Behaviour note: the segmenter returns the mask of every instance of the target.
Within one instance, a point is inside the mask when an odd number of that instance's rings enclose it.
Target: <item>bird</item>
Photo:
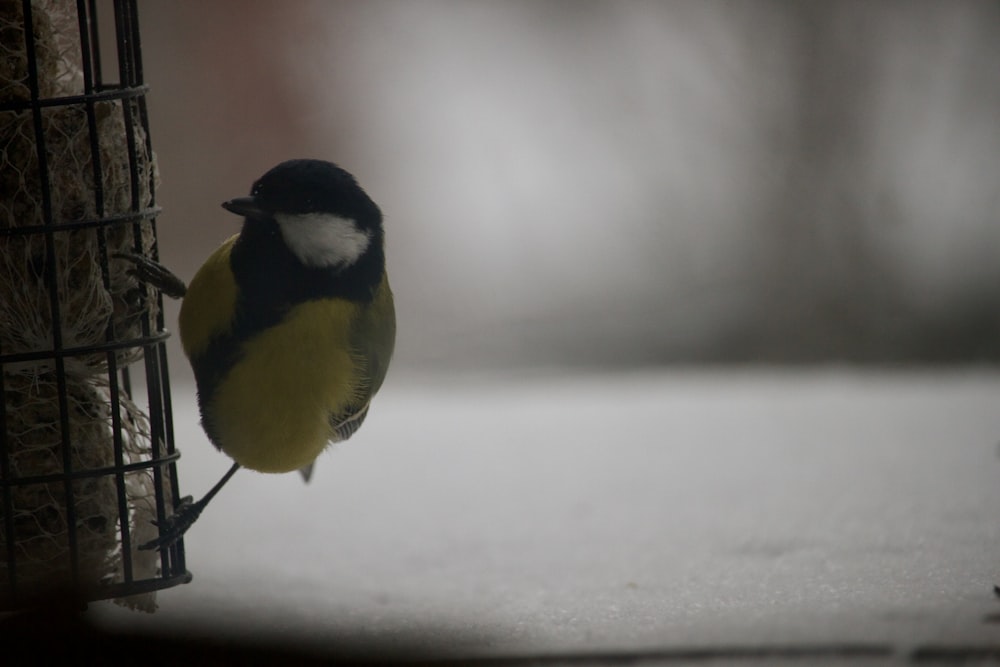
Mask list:
[[[395,345],[396,327],[394,302],[386,271],[382,212],[349,172],[326,160],[295,159],[279,163],[253,183],[249,196],[229,199],[222,208],[243,218],[241,231],[224,242],[207,259],[187,285],[155,261],[131,255],[137,274],[169,295],[182,298],[178,324],[182,347],[193,369],[202,427],[211,443],[234,460],[230,470],[199,502],[184,498],[160,527],[160,536],[140,548],[161,549],[173,545],[195,521],[212,498],[241,467],[265,473],[301,472],[307,482],[316,459],[329,444],[349,439],[365,422],[372,399],[383,384]]]

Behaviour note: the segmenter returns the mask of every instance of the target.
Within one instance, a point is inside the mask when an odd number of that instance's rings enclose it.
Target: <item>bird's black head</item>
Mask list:
[[[351,267],[372,252],[382,253],[382,217],[379,209],[350,173],[327,161],[308,159],[297,159],[284,162],[271,169],[253,184],[250,195],[225,202],[222,207],[247,219],[243,235],[262,227],[271,232],[277,229],[285,246],[304,265],[311,268],[342,270]]]
[[[298,159],[284,162],[269,170],[253,184],[251,195],[256,205],[267,212],[298,215],[316,213],[328,213],[356,220],[362,228],[366,228],[378,223],[381,218],[377,207],[360,186],[351,174],[331,162],[309,159]]]

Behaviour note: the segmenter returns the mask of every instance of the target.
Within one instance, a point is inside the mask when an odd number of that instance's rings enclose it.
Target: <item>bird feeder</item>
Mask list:
[[[162,521],[179,498],[161,296],[131,273],[133,265],[116,255],[137,254],[156,259],[157,169],[150,142],[135,1],[0,0],[0,370],[3,403],[0,412],[0,609],[18,609],[69,594],[77,601],[113,598],[130,607],[153,611],[156,590],[189,581],[182,542],[161,551],[139,551],[138,546],[158,536],[153,521]]]

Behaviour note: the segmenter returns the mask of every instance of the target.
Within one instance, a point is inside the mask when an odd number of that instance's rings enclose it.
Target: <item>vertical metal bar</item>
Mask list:
[[[135,85],[133,74],[134,70],[134,63],[130,53],[131,33],[128,27],[129,14],[127,4],[124,0],[115,0],[114,7],[116,30],[116,38],[120,83],[123,88],[131,87]]]
[[[117,381],[118,377],[117,366],[113,352],[109,352],[109,366],[108,370],[109,382],[109,398],[111,403],[115,469],[116,467],[115,482],[118,504],[119,526],[121,539],[123,579],[127,584],[133,580],[133,571],[128,499],[125,476],[123,469],[125,464],[122,435],[121,398]]]
[[[172,431],[168,436],[167,429],[172,427],[168,408],[169,392],[163,344],[159,343],[144,348],[143,355],[145,366],[151,438],[152,460],[159,461],[163,456],[162,445],[166,445],[169,452],[173,449]],[[121,80],[131,86],[143,85],[136,6],[134,0],[116,0],[116,30]],[[144,96],[123,105],[129,161],[129,170],[133,210],[138,211],[144,206],[140,199],[139,167],[135,125],[137,120],[145,133],[145,159],[150,161],[152,154]],[[164,494],[164,478],[162,466],[154,465],[152,470],[158,522],[165,521],[166,501]],[[176,568],[175,551],[161,551],[161,567],[166,577]],[[136,221],[133,225],[134,250],[142,254],[142,222]],[[162,329],[162,297],[157,293],[158,312],[157,327]],[[149,336],[151,327],[150,318],[143,318],[142,323],[143,336]],[[147,184],[151,195],[156,191],[152,171]],[[153,259],[157,257],[154,226]],[[167,477],[176,485],[176,473]],[[172,502],[177,503],[179,495],[175,493]],[[170,560],[175,560],[173,568]]]
[[[118,381],[119,374],[116,351],[110,349],[106,355],[114,459],[116,471],[115,480],[118,509],[118,520],[122,554],[122,572],[124,583],[130,583],[133,579],[133,570],[127,489],[123,468],[125,464],[121,402]],[[93,76],[92,53],[89,40],[90,24],[96,21],[96,15],[87,16],[86,0],[78,0],[77,5],[86,101],[85,106],[87,115],[91,154],[91,167],[93,176],[96,217],[103,219],[106,215],[102,164],[100,153],[100,140],[97,124],[95,103],[91,96],[93,89]],[[110,292],[111,286],[106,233],[105,226],[97,226],[96,231],[99,249],[99,258],[103,287]],[[104,340],[111,342],[117,340],[114,324],[114,317],[109,317]]]
[[[141,55],[141,45],[137,6],[137,0],[128,0],[125,4],[125,8],[128,13],[128,25],[130,29],[130,33],[131,47],[130,52],[132,59],[133,85],[141,85],[144,80],[144,76]]]
[[[92,18],[89,23],[89,32],[92,55],[94,84],[94,89],[98,91],[103,88],[103,77],[100,51],[99,28],[97,20],[98,13],[96,4],[98,0],[89,0],[88,5],[88,16]],[[84,33],[81,30],[81,37]]]
[[[122,88],[138,85],[134,80],[134,57],[130,52],[132,41],[130,28],[127,24],[128,20],[127,4],[121,0],[115,0],[116,23],[116,42]],[[121,104],[126,133],[127,151],[129,159],[129,168],[132,210],[137,212],[141,209],[139,203],[138,172],[134,122],[135,120],[131,101],[123,99]],[[137,236],[135,240],[135,251],[142,253],[141,236]],[[137,231],[141,231],[138,220],[133,227]]]
[[[9,483],[3,485],[3,507],[5,538],[7,577],[11,598],[17,600],[17,585],[15,547],[14,507],[12,489],[10,484],[12,472],[7,437],[8,433],[6,403],[6,385],[1,362],[0,364],[0,394],[4,399],[0,404],[0,432],[4,433],[0,441],[0,476]]]
[[[163,455],[172,455],[175,451],[168,364],[165,343],[160,343],[145,351],[146,367],[150,409],[150,424],[152,436],[153,460],[157,462]],[[124,23],[130,34],[132,47],[129,52],[133,85],[143,85],[144,79],[137,5],[135,0],[119,0],[128,13],[128,20]],[[179,540],[170,550],[163,551],[164,559],[162,565],[164,572],[176,575],[184,572],[186,567],[183,540]],[[163,521],[166,504],[163,467],[155,464],[153,472],[158,521]],[[138,121],[144,133],[147,160],[152,158],[152,147],[145,96],[135,99]],[[180,502],[180,492],[175,463],[170,463],[168,476],[171,506]],[[162,294],[156,294],[158,310],[155,326],[159,331],[165,328]],[[154,260],[159,258],[156,229],[156,219],[149,221],[153,234],[153,244],[151,254]],[[148,186],[150,195],[149,206],[155,206],[155,174],[150,169]],[[134,193],[138,193],[138,176],[137,165],[132,164],[132,173],[136,176]],[[161,449],[161,436],[163,445],[165,452]]]
[[[131,398],[133,395],[131,383],[130,375],[128,367],[124,367],[120,369],[121,379],[121,387],[125,394]]]
[[[81,51],[85,98],[85,107],[87,115],[94,182],[95,210],[98,218],[104,218],[104,190],[96,118],[95,104],[91,96],[95,90],[94,77],[95,70],[93,60],[94,50],[91,46],[91,27],[96,21],[96,17],[88,14],[85,0],[78,0],[77,5],[79,31],[81,38]],[[103,238],[103,227],[97,227]],[[106,270],[107,266],[102,266],[102,270]],[[105,286],[109,285],[106,280]]]
[[[77,0],[77,6],[78,28],[80,36],[82,59],[81,63],[84,82],[84,93],[88,97],[95,91],[94,77],[95,66],[99,67],[99,56],[95,52],[98,36],[97,38],[94,16],[88,12],[88,7],[92,7],[92,3],[88,4],[85,0]]]
[[[175,437],[172,418],[172,403],[169,380],[166,343],[159,343],[159,350],[163,381],[163,399],[166,453],[169,457],[175,453]],[[174,560],[172,574],[177,575],[184,573],[186,569],[186,562],[183,537],[175,542],[171,551]],[[178,504],[181,498],[175,462],[170,462],[169,467],[169,478],[172,505]],[[161,296],[160,326],[162,330],[162,298]]]
[[[60,417],[60,430],[61,436],[67,534],[73,588],[79,588],[79,561],[74,490],[71,477],[73,470],[69,422],[68,393],[64,363],[56,262],[54,224],[51,196],[51,183],[49,178],[42,112],[39,102],[40,96],[31,4],[31,0],[23,0],[25,44],[28,64],[29,86],[31,93],[31,106],[35,135],[38,166],[42,197],[43,221],[45,226],[46,258],[46,278],[49,288],[49,295],[53,352]]]

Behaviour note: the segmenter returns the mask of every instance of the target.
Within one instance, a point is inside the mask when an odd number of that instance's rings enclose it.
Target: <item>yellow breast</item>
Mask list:
[[[232,272],[229,267],[231,250],[239,235],[234,235],[222,244],[205,262],[191,281],[182,302],[179,317],[179,326],[182,345],[187,357],[192,359],[204,352],[214,337],[229,331],[235,311],[237,298],[237,286]]]
[[[341,412],[349,403],[357,402],[364,389],[361,373],[363,362],[352,355],[349,341],[350,325],[358,306],[340,299],[322,299],[303,303],[293,308],[281,323],[262,332],[243,345],[243,355],[218,386],[207,408],[217,431],[217,445],[242,466],[263,472],[289,472],[310,464],[324,448],[331,436],[329,416]]]

